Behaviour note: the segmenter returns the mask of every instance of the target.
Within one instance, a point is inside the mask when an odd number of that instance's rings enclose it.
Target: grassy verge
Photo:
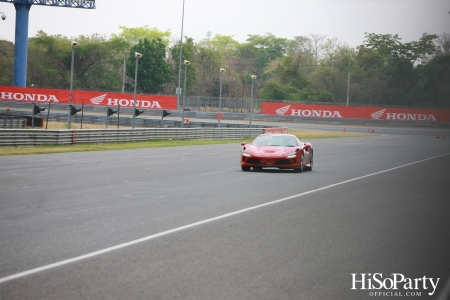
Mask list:
[[[52,130],[59,130],[68,129],[68,123],[66,122],[61,122],[49,121],[47,125],[47,129]],[[95,124],[85,123],[82,125],[83,129],[105,129],[105,124]],[[71,125],[71,129],[81,129],[81,125],[80,123],[76,123],[72,122]],[[120,128],[123,129],[131,129],[131,126],[129,126],[121,125]],[[113,125],[109,124],[109,129],[116,129],[118,125]],[[44,128],[45,130],[45,126],[44,124]]]
[[[151,140],[153,141],[133,142],[110,143],[92,144],[56,145],[45,145],[33,147],[0,147],[0,155],[16,155],[39,154],[61,153],[72,152],[96,151],[133,149],[144,148],[167,147],[197,145],[226,144],[233,143],[240,144],[241,140]],[[355,137],[372,135],[374,134],[362,133],[336,132],[327,131],[305,130],[290,130],[290,133],[296,135],[300,140],[307,141],[315,139],[349,137]],[[249,141],[252,139],[245,139],[241,141]]]
[[[297,136],[300,140],[304,141],[308,141],[314,139],[334,138],[351,137],[374,136],[378,134],[368,133],[344,132],[327,131],[317,130],[291,130],[290,128],[289,133]]]

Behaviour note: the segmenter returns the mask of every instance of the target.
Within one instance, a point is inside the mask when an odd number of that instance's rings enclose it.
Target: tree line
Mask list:
[[[246,42],[240,43],[231,36],[216,35],[197,41],[186,36],[182,44],[182,61],[187,60],[191,64],[183,65],[179,74],[180,42],[171,39],[171,33],[146,26],[135,28],[120,26],[120,33],[107,37],[96,34],[89,36],[82,35],[72,39],[80,43],[75,49],[74,70],[74,89],[119,92],[133,92],[136,62],[135,52],[141,53],[142,57],[138,59],[137,93],[174,95],[180,79],[182,88],[186,77],[186,96],[218,97],[220,92],[220,82],[222,78],[222,97],[249,98],[253,89],[254,98],[293,103],[346,103],[347,99],[359,105],[391,105],[450,108],[450,35],[445,33],[439,35],[425,34],[417,41],[403,43],[398,35],[366,33],[364,42],[356,48],[352,48],[336,39],[317,34],[306,36],[297,36],[292,39],[280,38],[268,33],[264,35],[248,35]],[[37,35],[29,39],[27,85],[38,87],[68,89],[70,82],[71,54],[71,39],[62,35],[49,35],[40,30]],[[12,85],[13,76],[14,44],[0,39],[0,85]],[[219,68],[227,69],[220,75]]]

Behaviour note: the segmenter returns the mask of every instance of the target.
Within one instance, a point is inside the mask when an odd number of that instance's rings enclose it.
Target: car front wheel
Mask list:
[[[309,167],[305,167],[305,170],[310,171],[312,171],[313,167],[313,154],[311,153],[310,161],[310,165]]]
[[[304,158],[304,154],[302,154],[301,160],[300,167],[296,168],[294,168],[294,172],[298,173],[302,173],[304,169],[304,164],[303,166]]]
[[[250,171],[250,167],[246,166],[241,166],[242,171]]]

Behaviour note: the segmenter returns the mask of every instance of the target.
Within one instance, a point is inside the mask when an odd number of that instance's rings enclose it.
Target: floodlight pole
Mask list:
[[[123,63],[122,78],[122,93],[124,93],[125,84],[125,80],[126,66],[126,50],[124,50],[124,59]]]
[[[348,78],[347,93],[347,106],[349,106],[349,93],[350,77],[350,63],[349,61],[348,70]]]
[[[74,55],[75,47],[77,47],[79,43],[78,42],[72,41],[71,44],[72,49],[71,64],[70,83],[69,103],[68,125],[68,129],[71,129],[71,111],[73,92],[73,82],[74,64]]]
[[[251,75],[252,82],[251,91],[251,97],[250,114],[250,122],[249,126],[251,129],[252,125],[252,118],[253,102],[253,93],[254,83],[254,79],[256,79],[256,76],[255,75]]]
[[[220,83],[219,100],[219,106],[218,123],[218,127],[220,127],[220,123],[222,107],[221,101],[222,93],[222,73],[226,72],[226,69],[222,68],[220,68]]]
[[[135,73],[134,90],[134,103],[133,118],[133,122],[132,127],[134,130],[135,126],[136,108],[136,100],[137,86],[137,82],[138,64],[138,59],[142,57],[142,54],[135,52],[135,58],[136,56],[135,65]]]
[[[183,92],[183,96],[182,103],[183,101],[182,114],[182,121],[181,126],[183,129],[184,125],[184,121],[185,103],[186,86],[187,76],[187,67],[190,63],[189,61],[185,60],[184,61],[185,68],[184,73],[184,83]]]
[[[182,19],[181,31],[180,44],[180,48],[179,65],[178,84],[178,86],[176,90],[177,98],[177,106],[179,103],[180,98],[181,90],[180,92],[181,86],[181,75],[182,57],[182,50],[183,32],[184,18],[184,14],[185,0],[183,0]],[[185,120],[182,120],[182,127],[183,125],[183,121]]]

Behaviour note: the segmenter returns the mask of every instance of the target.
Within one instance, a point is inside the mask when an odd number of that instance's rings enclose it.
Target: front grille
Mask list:
[[[247,163],[252,164],[261,164],[260,160],[259,160],[255,158],[248,158],[246,161]]]
[[[278,165],[289,165],[293,163],[290,160],[286,159],[279,159],[281,160],[278,160],[273,164]]]
[[[245,161],[246,163],[256,165],[260,165],[265,166],[263,165],[272,166],[280,166],[291,165],[296,163],[296,159],[280,159],[270,162],[263,161],[259,160],[261,159],[249,157],[251,158],[246,158]]]

